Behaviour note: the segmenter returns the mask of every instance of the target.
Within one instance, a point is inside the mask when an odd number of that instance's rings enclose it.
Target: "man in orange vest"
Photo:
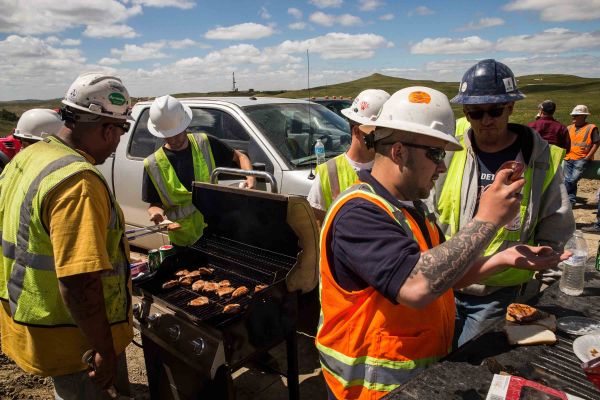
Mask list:
[[[571,113],[572,119],[572,124],[568,128],[571,144],[570,151],[565,155],[564,170],[565,185],[572,207],[576,202],[577,184],[583,173],[588,162],[594,159],[594,154],[598,148],[598,144],[600,140],[597,127],[593,124],[587,122],[586,119],[590,113],[586,105],[576,105]]]
[[[554,266],[568,255],[555,253],[551,248],[521,245],[507,249],[487,258],[479,257],[495,235],[497,230],[513,219],[519,209],[523,177],[511,177],[512,169],[502,169],[496,175],[496,179],[482,195],[476,217],[446,242],[433,214],[427,211],[420,199],[427,197],[437,177],[446,171],[444,160],[446,150],[460,150],[461,146],[454,136],[454,116],[447,97],[439,91],[424,87],[409,87],[396,92],[383,106],[378,118],[368,126],[361,126],[362,131],[369,132],[376,151],[372,172],[364,170],[358,173],[359,182],[340,194],[326,215],[320,241],[320,283],[321,317],[316,343],[330,399],[378,399],[450,352],[454,330],[455,308],[453,288],[473,283],[508,266],[539,270]]]

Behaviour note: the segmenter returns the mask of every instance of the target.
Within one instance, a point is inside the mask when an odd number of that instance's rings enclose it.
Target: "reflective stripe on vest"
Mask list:
[[[316,168],[316,172],[318,173],[322,192],[325,210],[328,210],[332,203],[339,195],[342,192],[355,183],[358,178],[357,174],[352,166],[348,161],[345,154],[341,154],[323,164],[318,165]]]
[[[182,228],[176,231],[169,231],[169,238],[172,243],[181,246],[191,245],[201,237],[205,225],[203,216],[192,203],[192,194],[179,179],[162,147],[153,154],[144,160],[144,165],[149,176],[158,192],[166,214],[169,219],[180,224]],[[210,182],[210,175],[215,167],[214,160],[206,134],[187,134],[190,144],[192,153],[195,181]]]
[[[533,237],[524,237],[523,232],[532,190],[532,178],[534,170],[541,169],[546,171],[541,192],[544,193],[554,177],[561,162],[563,149],[553,145],[549,145],[548,162],[534,162],[533,166],[528,166],[524,174],[526,182],[522,190],[522,199],[520,207],[520,224],[518,230],[509,230],[502,226],[484,252],[485,256],[495,254],[500,248],[504,242],[517,242],[533,244]],[[460,228],[461,194],[464,172],[467,159],[467,149],[454,152],[438,202],[439,221],[451,227],[449,237],[453,236]],[[533,271],[513,268],[509,268],[486,279],[482,283],[492,286],[514,286],[529,281],[533,275]],[[460,137],[460,143],[464,146],[464,137]],[[538,221],[531,221],[531,226],[535,226]]]
[[[356,198],[367,200],[381,208],[408,233],[412,233],[422,252],[428,250],[427,242],[417,223],[407,211],[395,207],[380,196],[376,195],[368,184],[359,183],[345,190],[333,204],[325,218],[320,240],[321,251],[320,262],[320,298],[322,307],[316,341],[324,376],[330,389],[337,398],[377,399],[396,388],[426,367],[447,354],[450,350],[454,327],[455,306],[453,292],[449,290],[422,310],[393,304],[372,287],[350,292],[340,287],[332,276],[328,259],[328,237],[336,214],[345,203]],[[427,234],[434,246],[440,243],[439,230],[426,218]]]
[[[107,235],[107,253],[113,269],[104,271],[101,274],[107,318],[111,324],[128,321],[129,300],[128,279],[129,275],[128,260],[123,248],[123,224],[118,212],[116,202],[100,172],[79,154],[54,138],[36,144],[38,152],[30,151],[13,160],[14,164],[7,168],[7,182],[11,182],[0,195],[3,206],[0,212],[2,255],[0,266],[0,297],[8,300],[14,321],[27,325],[48,327],[57,326],[76,326],[63,301],[58,288],[51,242],[41,219],[42,207],[46,194],[75,174],[85,171],[95,172],[104,184],[111,200],[111,212]],[[18,191],[20,187],[28,187],[25,193]]]
[[[586,157],[593,144],[592,139],[592,133],[596,126],[590,123],[585,123],[587,124],[579,128],[578,128],[573,124],[568,126],[568,129],[571,142],[571,146],[569,152],[565,155],[565,160],[579,160]]]

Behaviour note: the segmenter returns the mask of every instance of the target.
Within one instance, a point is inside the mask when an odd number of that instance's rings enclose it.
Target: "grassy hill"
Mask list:
[[[600,78],[583,78],[571,75],[549,74],[541,75],[530,75],[518,77],[518,86],[528,97],[524,100],[517,102],[511,121],[519,123],[526,123],[534,119],[537,112],[537,105],[545,99],[551,99],[557,103],[555,118],[567,125],[571,122],[569,114],[573,107],[578,104],[585,104],[591,109],[592,115],[588,120],[600,125],[600,95]],[[387,76],[378,74],[373,75],[348,82],[332,85],[315,87],[310,90],[310,96],[334,96],[354,97],[365,88],[376,88],[385,90],[391,93],[408,86],[428,86],[441,91],[451,98],[457,93],[458,82],[438,82],[427,80],[412,80]],[[237,92],[184,93],[176,94],[175,97],[206,96],[244,96],[248,95],[299,98],[308,98],[309,94],[308,90],[297,90],[293,91]],[[60,104],[60,98],[49,100],[27,100],[0,102],[0,110],[4,109],[19,116],[25,111],[31,108],[57,108]],[[13,122],[0,119],[0,136],[10,133],[16,124]],[[461,106],[453,105],[457,117],[463,116]]]

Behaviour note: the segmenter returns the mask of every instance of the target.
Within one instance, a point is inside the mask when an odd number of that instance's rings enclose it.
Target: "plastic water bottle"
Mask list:
[[[317,139],[315,146],[315,150],[316,162],[317,165],[321,164],[325,162],[325,147],[321,140]]]
[[[582,294],[584,287],[584,276],[588,254],[588,248],[582,232],[578,230],[576,230],[565,246],[565,251],[569,251],[572,253],[571,257],[562,263],[562,270],[563,270],[559,285],[560,290],[564,293],[571,296],[578,296]]]

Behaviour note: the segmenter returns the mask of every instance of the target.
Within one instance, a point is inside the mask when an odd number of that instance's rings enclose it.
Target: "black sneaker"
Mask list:
[[[593,226],[582,227],[581,230],[582,231],[587,233],[591,233],[600,234],[600,227],[596,225],[591,225]]]

